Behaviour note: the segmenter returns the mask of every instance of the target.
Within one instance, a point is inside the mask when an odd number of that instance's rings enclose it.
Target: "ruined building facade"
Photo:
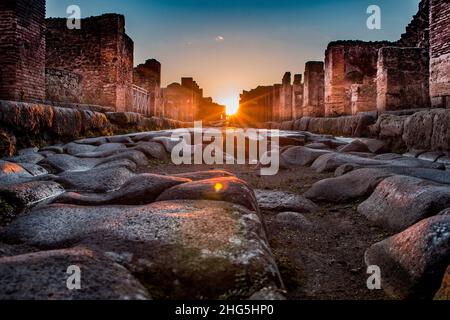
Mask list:
[[[225,119],[225,111],[226,107],[213,102],[212,98],[203,96],[203,91],[194,79],[190,77],[185,77],[181,79],[181,83],[173,83],[162,90],[163,94],[163,104],[162,108],[164,117],[172,119],[176,119],[181,121],[192,122],[197,120],[210,121],[217,121]]]
[[[125,33],[125,17],[117,14],[106,14],[101,16],[82,19],[81,24],[81,29],[67,29],[67,18],[46,19],[46,41],[47,45],[46,56],[46,68],[78,74],[82,78],[81,83],[83,94],[83,103],[112,107],[117,111],[131,111],[132,103],[133,69],[133,41]]]
[[[154,59],[149,59],[143,64],[138,65],[134,70],[133,75],[133,82],[135,91],[141,90],[142,95],[134,94],[134,100],[133,105],[137,106],[137,112],[150,116],[160,117],[164,116],[162,107],[163,103],[163,99],[161,87],[161,63]]]
[[[242,110],[241,114],[253,115],[254,119],[270,122],[292,120],[302,117],[337,117],[370,112],[379,114],[383,112],[434,107],[450,108],[450,2],[446,0],[421,0],[418,11],[399,40],[394,42],[334,41],[329,44],[325,53],[325,62],[307,62],[305,68],[301,109],[295,102],[291,105],[285,101],[292,101],[288,87],[290,74],[286,74],[279,89],[275,87],[260,87],[249,92],[244,91],[241,101],[241,109],[250,108],[261,111],[255,116],[256,112]],[[295,96],[299,96],[297,87]]]
[[[439,107],[450,108],[450,4],[448,0],[431,0],[430,7],[430,90],[431,102],[433,107]]]
[[[40,101],[45,100],[45,0],[1,0],[0,6],[0,99],[5,100],[32,101]]]

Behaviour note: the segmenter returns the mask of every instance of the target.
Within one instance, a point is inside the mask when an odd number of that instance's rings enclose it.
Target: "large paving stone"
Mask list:
[[[58,173],[71,171],[74,172],[90,170],[100,163],[101,159],[89,158],[79,158],[71,155],[63,154],[56,154],[48,157],[39,163],[43,167],[52,172]]]
[[[367,158],[349,154],[334,153],[330,153],[321,156],[315,160],[311,167],[318,172],[330,172],[334,171],[339,167],[346,164],[350,164],[362,167],[380,167],[378,168],[387,167],[403,167],[426,168],[444,170],[445,166],[441,164],[431,162],[413,158],[405,157],[388,160],[379,160]]]
[[[381,181],[394,175],[401,175],[419,178],[442,184],[450,184],[450,172],[440,170],[421,168],[395,167],[388,167],[378,168],[363,168],[354,170],[342,175],[332,178],[321,180],[314,184],[304,195],[306,197],[312,200],[317,201],[344,202],[370,196]]]
[[[11,162],[0,160],[0,185],[10,184],[13,183],[17,183],[24,180],[25,179],[32,178],[32,175],[21,166],[18,164]]]
[[[213,170],[209,171],[202,171],[185,173],[177,174],[173,175],[176,177],[189,179],[193,181],[197,181],[226,177],[235,177],[235,175],[229,172],[221,170]]]
[[[120,143],[106,143],[102,144],[95,149],[96,152],[111,152],[119,150],[122,150],[127,148],[124,144]],[[91,151],[93,151],[92,149]]]
[[[312,186],[304,195],[307,198],[316,201],[325,201],[339,203],[349,201],[370,195],[382,180],[393,175],[388,170],[372,168],[364,168],[358,170],[352,171],[340,177],[326,179],[319,181]]]
[[[360,152],[365,153],[370,151],[367,145],[364,143],[358,140],[355,140],[350,143],[346,145],[339,148],[338,149],[339,152],[341,153]]]
[[[59,184],[55,182],[51,181],[33,181],[5,186],[0,186],[0,196],[4,199],[13,204],[17,207],[25,208],[33,205],[39,202],[53,198],[65,192],[64,188]]]
[[[168,153],[171,154],[173,149],[183,141],[183,139],[174,138],[170,137],[166,137],[162,136],[164,137],[157,137],[152,140],[162,144]]]
[[[126,182],[135,175],[135,174],[128,169],[123,167],[117,167],[115,168],[98,168],[81,172],[65,172],[59,175],[56,181],[64,186],[67,190],[77,192],[90,192],[103,193],[118,190]]]
[[[258,211],[258,205],[253,190],[244,181],[234,177],[226,177],[222,178],[216,178],[207,180],[195,181],[175,186],[162,193],[157,199],[157,201],[176,200],[207,200],[224,201],[239,204],[253,211]]]
[[[325,154],[331,153],[330,151],[324,150],[305,148],[307,147],[298,146],[296,147],[292,147],[281,153],[280,158],[280,168],[284,168],[286,169],[293,168],[301,166],[306,166],[312,164],[316,159]]]
[[[0,300],[146,300],[150,299],[148,292],[124,267],[105,257],[100,254],[84,248],[71,249],[39,252],[16,256],[0,258]],[[67,272],[69,266],[78,266],[81,270],[81,290],[68,290],[67,281],[70,276]]]
[[[131,178],[118,190],[116,191],[104,194],[82,194],[70,192],[62,195],[55,199],[54,203],[60,203],[90,206],[115,204],[130,205],[148,204],[154,202],[161,193],[167,189],[180,184],[189,182],[192,180],[173,177],[150,174],[141,174]]]
[[[393,176],[382,181],[378,186],[370,197],[358,207],[358,212],[362,214],[369,220],[378,225],[397,231],[401,231],[421,220],[437,214],[442,210],[448,208],[450,201],[450,186],[435,184],[425,180],[411,177],[401,176]]]
[[[259,208],[262,210],[282,212],[292,211],[300,213],[307,213],[316,211],[319,208],[313,202],[307,199],[300,195],[288,192],[281,191],[259,190],[255,190],[255,194],[258,202]]]
[[[144,142],[139,142],[133,149],[137,150],[144,153],[147,157],[156,159],[161,160],[166,160],[168,159],[168,155],[165,149],[160,143],[154,142],[146,142],[142,141]]]
[[[23,163],[36,164],[44,159],[44,156],[36,152],[32,153],[31,152],[20,155],[15,156],[13,157],[7,158],[4,160],[16,163]]]
[[[100,146],[100,145],[108,142],[106,137],[95,137],[93,138],[88,138],[75,141],[76,143],[83,144],[87,144],[96,146]]]
[[[32,175],[34,177],[36,177],[48,174],[48,171],[44,168],[36,164],[30,163],[19,163],[19,165]]]
[[[439,288],[445,271],[450,262],[450,216],[436,216],[421,221],[403,232],[378,243],[369,248],[366,252],[365,259],[367,265],[375,265],[380,267],[382,279],[381,283],[384,290],[391,295],[397,298],[408,299],[432,299]]]
[[[91,145],[85,144],[80,144],[72,142],[67,144],[64,147],[65,152],[68,154],[72,155],[76,155],[81,153],[85,153],[94,151],[97,147]]]
[[[22,243],[43,248],[62,248],[78,244],[106,252],[107,256],[122,264],[134,274],[149,291],[153,298],[190,299],[247,298],[265,287],[281,287],[281,282],[277,268],[267,242],[261,221],[256,213],[234,204],[216,201],[167,201],[144,206],[117,206],[83,207],[64,205],[53,205],[35,210],[28,215],[20,217],[0,232],[0,238],[9,242]]]

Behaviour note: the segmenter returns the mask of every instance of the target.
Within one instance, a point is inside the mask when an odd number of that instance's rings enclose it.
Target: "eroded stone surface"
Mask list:
[[[312,149],[300,146],[296,147],[292,147],[281,153],[280,160],[280,167],[288,169],[289,168],[301,166],[306,166],[312,164],[316,159],[325,154],[329,154],[329,151],[325,150],[316,149]]]
[[[382,181],[375,190],[371,197],[361,204],[358,208],[358,212],[364,215],[369,220],[384,227],[397,231],[402,231],[417,222],[423,219],[437,214],[442,210],[448,207],[450,200],[450,188],[446,185],[434,184],[425,180],[411,177],[401,176],[393,176]]]
[[[79,244],[106,252],[107,256],[129,269],[149,291],[153,298],[189,299],[208,298],[247,298],[262,289],[269,286],[280,287],[281,283],[277,267],[270,252],[260,219],[256,213],[248,210],[241,206],[219,201],[166,201],[144,206],[118,206],[84,207],[65,205],[53,205],[35,210],[28,215],[20,217],[10,225],[1,231],[0,238],[9,242],[19,242],[43,248],[59,249]],[[245,283],[238,283],[237,278],[245,278]]]
[[[192,180],[167,176],[163,176],[151,174],[142,174],[131,178],[118,190],[116,191],[104,194],[82,194],[70,192],[62,195],[55,200],[54,203],[60,203],[90,206],[94,206],[114,204],[127,205],[133,205],[148,204],[154,202],[157,197],[165,190],[180,184],[189,182]]]
[[[449,264],[450,256],[450,216],[436,216],[424,220],[416,224],[403,232],[374,245],[368,249],[365,255],[365,260],[367,265],[376,265],[381,268],[382,284],[383,289],[396,298],[432,299],[441,284],[444,273]]]
[[[70,249],[32,253],[16,256],[0,258],[0,299],[5,300],[125,300],[149,300],[150,296],[145,288],[122,266],[96,252],[82,248]],[[82,275],[81,290],[68,290],[66,283],[68,278],[67,267],[77,265],[81,269]]]
[[[64,188],[59,184],[55,182],[51,181],[33,181],[31,182],[27,182],[5,186],[0,186],[0,196],[3,198],[8,200],[8,202],[13,204],[17,207],[28,207],[39,202],[52,198],[56,197],[64,192]]]
[[[260,190],[255,190],[255,194],[260,208],[262,210],[282,212],[288,211],[292,211],[301,213],[310,212],[317,210],[318,208],[313,202],[307,199],[300,195],[292,193],[280,191]]]
[[[99,169],[99,168],[81,172],[65,172],[59,175],[56,181],[64,186],[68,191],[83,192],[94,192],[101,193],[113,191],[118,189],[135,174],[126,168],[120,167],[108,168]]]
[[[226,177],[222,178],[216,178],[207,180],[195,181],[179,185],[165,191],[157,199],[157,201],[176,200],[208,200],[225,201],[241,205],[253,211],[258,211],[258,205],[253,190],[243,181],[235,177]]]

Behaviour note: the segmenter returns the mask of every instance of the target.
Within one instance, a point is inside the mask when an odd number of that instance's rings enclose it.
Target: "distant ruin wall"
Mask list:
[[[450,108],[450,2],[447,0],[431,0],[430,17],[430,93],[433,107],[439,107]]]
[[[132,103],[133,61],[133,42],[125,33],[125,20],[122,15],[112,14],[106,14],[101,16],[82,19],[80,30],[69,30],[66,25],[66,18],[46,19],[47,30],[46,35],[47,46],[46,59],[47,68],[61,69],[80,74],[82,78],[82,85],[84,93],[83,103],[114,107],[118,111],[124,111],[131,107]]]
[[[304,80],[304,90],[303,101],[302,116],[309,117],[323,117],[325,112],[324,105],[324,63],[322,62],[311,61],[306,63],[305,67]]]
[[[44,100],[45,96],[45,0],[1,0],[0,6],[0,99],[6,99],[26,101]]]
[[[325,54],[325,115],[328,117],[348,115],[352,114],[352,108],[351,104],[352,94],[352,84],[363,84],[370,85],[375,83],[377,72],[378,50],[383,47],[388,46],[393,44],[389,42],[374,42],[352,41],[337,41],[329,44]],[[373,104],[373,109],[376,110],[376,102],[374,99]]]
[[[429,20],[430,8],[430,0],[421,0],[417,14],[415,15],[410,23],[406,28],[406,32],[402,34],[401,38],[398,42],[398,46],[403,47],[418,47],[428,49],[430,44],[429,33],[430,24]]]
[[[429,91],[429,54],[427,49],[417,48],[384,47],[379,52],[377,82],[377,108],[379,112],[391,111],[407,109],[426,108],[430,106]]]
[[[60,103],[82,103],[83,99],[82,77],[78,74],[65,70],[45,68],[45,77],[46,83],[45,87],[46,91],[46,100],[55,103],[55,102]]]

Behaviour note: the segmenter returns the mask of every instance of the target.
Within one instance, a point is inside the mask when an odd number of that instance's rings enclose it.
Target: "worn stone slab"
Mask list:
[[[314,201],[323,201],[339,203],[350,201],[370,195],[382,180],[393,175],[390,171],[384,169],[370,168],[365,168],[356,170],[335,178],[326,179],[316,182],[304,195],[305,197]]]
[[[53,203],[61,203],[88,206],[111,205],[111,204],[124,205],[133,205],[148,204],[154,202],[159,195],[164,191],[174,186],[184,183],[190,182],[192,180],[173,177],[150,174],[141,174],[131,178],[116,191],[104,194],[82,194],[70,192],[62,195],[55,199]]]
[[[389,238],[374,245],[367,250],[365,254],[365,260],[367,265],[375,265],[380,267],[382,280],[382,288],[393,297],[403,299],[432,299],[439,288],[445,271],[449,264],[450,256],[450,216],[436,216],[421,221],[401,233]]]
[[[208,171],[205,171],[191,172],[172,175],[175,177],[184,178],[189,179],[193,181],[197,181],[226,177],[235,177],[235,175],[229,172],[221,170],[212,170]]]
[[[32,175],[21,166],[18,164],[11,162],[0,160],[0,185],[5,184],[17,183],[24,180],[28,178],[32,178]]]
[[[64,188],[59,184],[55,182],[51,181],[34,181],[30,182],[27,182],[5,186],[0,186],[0,196],[17,207],[21,207],[23,208],[31,206],[39,202],[53,198],[65,192]]]
[[[146,289],[122,266],[98,253],[82,248],[70,249],[32,253],[17,256],[0,258],[0,300],[147,300],[151,298]],[[67,281],[70,275],[66,272],[70,266],[78,266],[81,271],[81,290],[68,290]]]
[[[156,201],[179,200],[212,200],[229,202],[242,205],[250,210],[258,211],[258,205],[253,190],[248,186],[246,182],[235,177],[226,177],[222,178],[216,178],[207,180],[195,181],[178,185],[167,190],[160,195]]]
[[[361,204],[358,208],[358,212],[363,215],[370,221],[376,224],[395,231],[401,231],[421,220],[431,216],[436,215],[442,210],[448,207],[450,200],[450,186],[437,184],[421,179],[403,176],[393,176],[382,181],[375,190],[371,197]]]
[[[307,166],[312,164],[316,159],[325,154],[331,153],[330,151],[324,150],[312,149],[300,146],[292,147],[288,149],[281,153],[280,158],[280,168],[284,168],[286,169],[293,168],[301,166]]]
[[[135,174],[126,168],[120,167],[114,168],[98,168],[81,172],[65,172],[59,175],[56,181],[64,186],[68,191],[83,192],[90,192],[103,193],[117,190],[127,181],[135,175]]]
[[[307,213],[316,211],[319,208],[313,202],[300,195],[288,192],[281,191],[261,190],[257,189],[259,190],[255,190],[255,194],[260,208],[262,210],[282,212],[292,211],[300,213]]]
[[[281,288],[281,282],[277,267],[269,248],[260,219],[256,213],[234,204],[216,201],[170,201],[154,203],[146,206],[116,206],[84,207],[65,205],[53,205],[35,210],[28,215],[20,217],[0,232],[0,238],[9,242],[19,242],[44,248],[62,248],[77,244],[87,246],[106,252],[108,256],[123,265],[134,274],[149,291],[153,298],[188,299],[214,299],[223,298],[246,299],[265,287]],[[244,284],[235,280],[245,278]]]
[[[330,153],[321,156],[315,160],[311,167],[318,172],[330,172],[334,171],[339,167],[345,164],[353,164],[362,167],[403,167],[426,168],[444,170],[445,166],[441,164],[431,162],[407,157],[398,158],[391,160],[384,160],[384,161],[347,154],[334,153]]]

